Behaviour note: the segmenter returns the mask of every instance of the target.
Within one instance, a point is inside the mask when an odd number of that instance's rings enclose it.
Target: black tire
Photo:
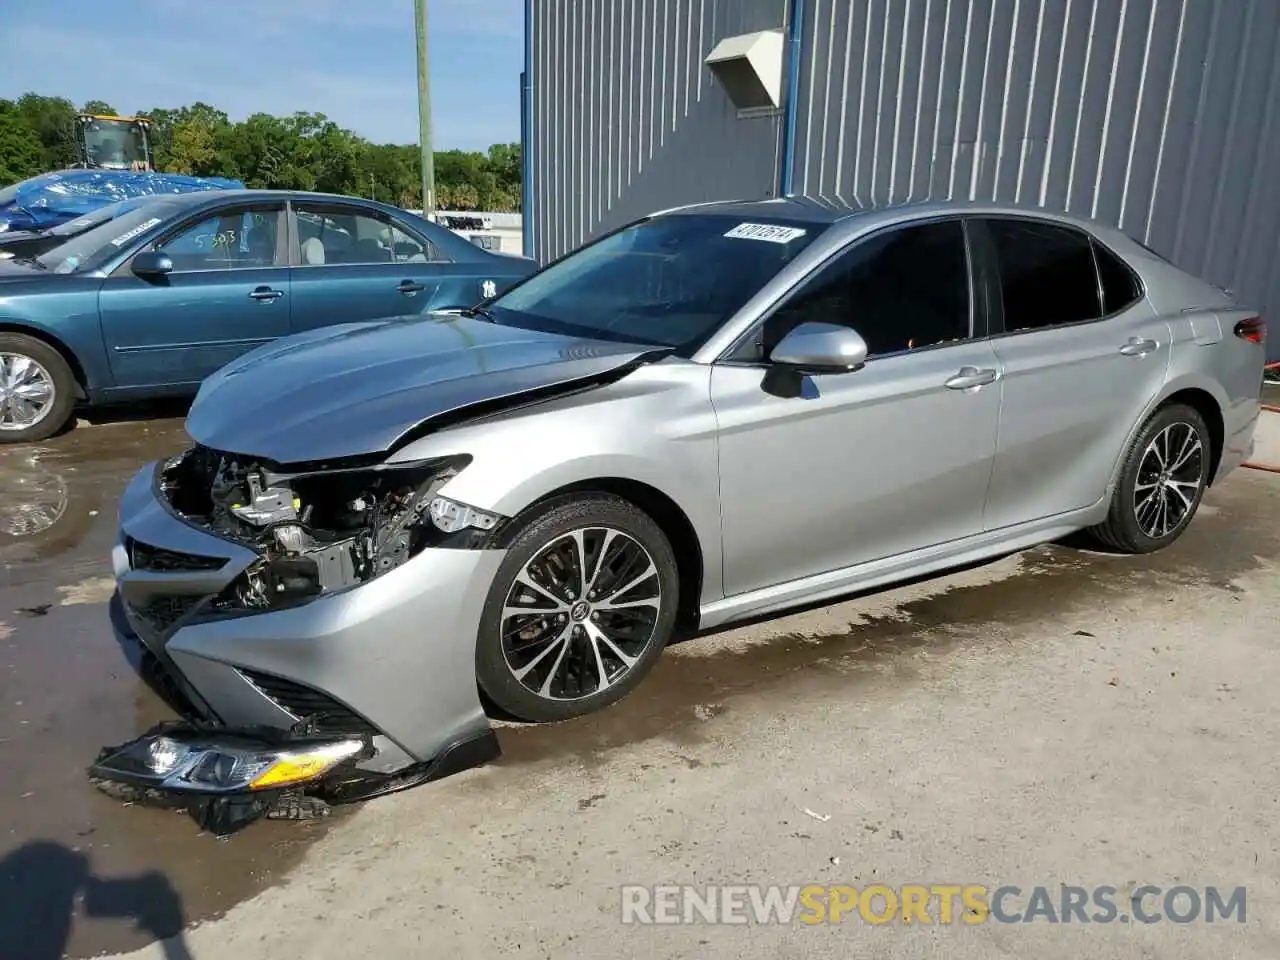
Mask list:
[[[1103,545],[1119,552],[1134,554],[1150,553],[1168,546],[1181,535],[1197,511],[1210,478],[1212,455],[1211,439],[1203,417],[1193,407],[1175,403],[1158,409],[1135,436],[1122,463],[1107,519],[1088,532]],[[1178,511],[1175,523],[1169,513],[1159,514],[1160,504],[1147,498],[1162,495],[1160,490],[1139,489],[1139,483],[1158,486],[1162,473],[1151,474],[1159,457],[1147,454],[1156,438],[1170,437],[1178,445],[1193,434],[1199,451],[1186,466],[1168,479],[1178,481],[1185,495],[1176,491],[1164,494],[1173,511]],[[1181,497],[1192,493],[1187,487],[1194,481],[1195,489],[1188,508]],[[1181,449],[1169,458],[1176,462]],[[1161,517],[1167,524],[1167,530],[1161,528]]]
[[[623,498],[601,493],[586,493],[540,505],[518,521],[483,608],[477,640],[476,669],[480,688],[498,708],[523,721],[554,722],[596,711],[622,698],[642,681],[661,655],[672,634],[678,607],[679,577],[674,553],[661,528],[644,512]],[[545,616],[518,614],[510,618],[511,646],[503,644],[504,606],[548,603],[526,588],[516,593],[516,578],[533,562],[541,585],[553,589],[561,606],[548,608]],[[640,595],[641,610],[595,610],[580,596],[570,600],[567,591],[580,589],[582,581],[606,586],[598,603]],[[550,561],[564,555],[579,556],[579,548],[571,543],[574,531],[584,531],[585,574],[579,576]],[[604,598],[612,588],[625,586],[647,570],[650,561],[655,571],[632,588]],[[602,626],[617,644],[594,642]],[[601,689],[598,666],[602,666],[609,681]],[[568,587],[553,579],[557,571],[565,575]],[[524,683],[516,674],[521,667],[528,669]],[[615,531],[613,540],[605,542],[605,530]],[[596,650],[604,650],[601,660],[592,658]],[[562,641],[566,655],[557,661]],[[625,653],[631,661],[629,666],[617,653]],[[541,664],[529,664],[544,652]],[[657,598],[644,599],[656,590]]]
[[[0,332],[0,353],[24,356],[33,360],[47,371],[53,384],[54,394],[51,406],[41,419],[27,428],[0,429],[0,444],[35,442],[49,438],[64,428],[72,416],[76,400],[77,382],[67,362],[57,350],[42,341],[26,335],[12,332]]]

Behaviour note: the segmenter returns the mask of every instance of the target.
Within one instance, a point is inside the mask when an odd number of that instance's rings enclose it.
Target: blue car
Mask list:
[[[415,316],[430,311],[463,310],[501,293],[535,269],[532,260],[485,251],[444,228],[392,206],[355,198],[294,192],[230,190],[154,197],[36,257],[0,260],[0,443],[42,440],[62,429],[78,403],[99,404],[194,394],[203,379],[243,353],[282,336],[339,323]]]

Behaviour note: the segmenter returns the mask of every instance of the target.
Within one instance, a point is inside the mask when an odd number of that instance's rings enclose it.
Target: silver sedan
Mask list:
[[[263,347],[207,379],[190,413],[191,451],[143,470],[124,495],[116,556],[118,630],[136,638],[193,723],[181,737],[143,739],[107,757],[96,775],[119,779],[122,766],[168,790],[303,790],[349,798],[440,775],[496,754],[485,706],[526,721],[557,721],[602,708],[637,687],[676,630],[706,628],[953,567],[1087,530],[1110,549],[1143,553],[1170,545],[1190,524],[1205,490],[1250,456],[1263,374],[1265,324],[1226,292],[1188,275],[1115,229],[1035,210],[945,203],[850,213],[800,199],[699,205],[647,217],[581,248],[498,297],[459,314],[326,328]]]

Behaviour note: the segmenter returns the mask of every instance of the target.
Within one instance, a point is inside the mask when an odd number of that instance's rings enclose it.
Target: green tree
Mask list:
[[[15,105],[17,112],[35,133],[41,150],[45,170],[65,169],[76,162],[78,153],[76,145],[76,111],[72,103],[64,98],[42,96],[34,93],[26,93],[19,98]]]
[[[119,115],[115,108],[107,102],[100,100],[90,100],[84,104],[81,113],[100,116],[104,115],[111,116]]]
[[[12,101],[0,100],[0,185],[26,179],[43,172],[43,155],[37,134],[15,109]]]
[[[415,144],[372,144],[319,113],[298,113],[284,118],[261,113],[233,123],[226,113],[209,104],[198,102],[186,106],[157,107],[139,112],[152,120],[152,143],[157,170],[238,179],[251,188],[301,189],[367,196],[414,210],[421,207],[420,154]],[[70,100],[27,93],[16,102],[0,101],[0,183],[43,171],[64,168],[76,162],[76,113]],[[487,152],[448,150],[435,153],[438,204],[444,209],[519,210],[522,202],[520,145],[495,143]],[[83,112],[116,113],[111,103],[90,100]]]

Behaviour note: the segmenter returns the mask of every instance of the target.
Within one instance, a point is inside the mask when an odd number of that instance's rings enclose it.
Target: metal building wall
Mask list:
[[[690,202],[763,195],[776,190],[781,143],[781,116],[741,120],[702,62],[717,42],[727,36],[783,26],[788,0],[527,0],[532,6],[529,60],[531,113],[526,144],[531,151],[526,215],[532,218],[533,257],[545,263],[600,233],[659,208]]]
[[[794,177],[796,193],[820,195],[852,205],[946,197],[1009,200],[1044,205],[1110,221],[1189,270],[1280,317],[1280,36],[1280,0],[802,0],[804,21]],[[1272,338],[1271,356],[1280,351],[1280,338]]]

